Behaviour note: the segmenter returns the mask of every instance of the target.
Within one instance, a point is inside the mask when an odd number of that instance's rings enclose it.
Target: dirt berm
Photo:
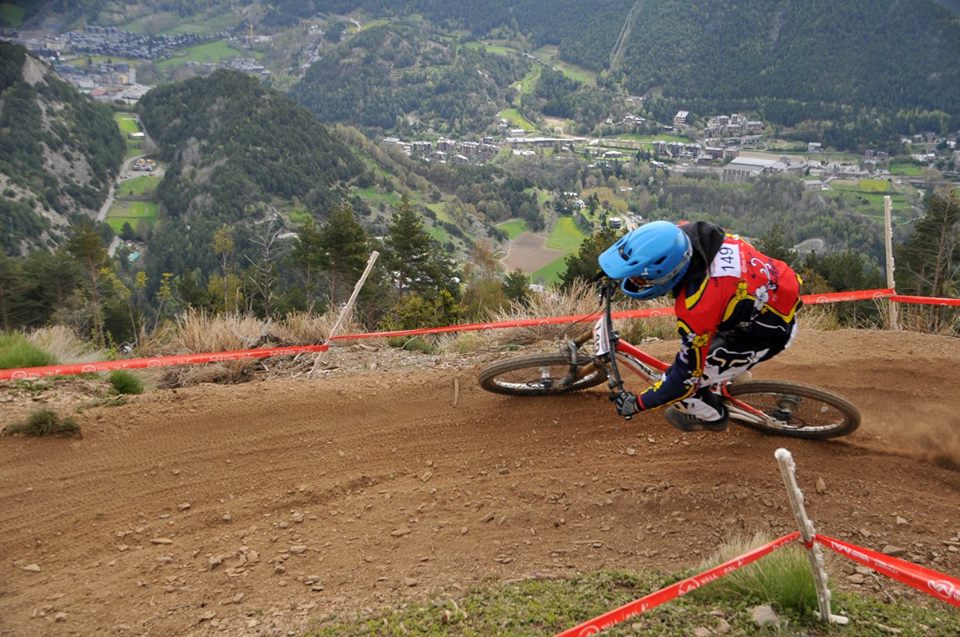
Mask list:
[[[764,436],[736,425],[722,434],[679,434],[654,412],[626,423],[617,417],[602,388],[560,398],[512,398],[486,393],[477,386],[476,371],[499,355],[488,353],[465,358],[418,356],[416,365],[399,366],[391,349],[372,352],[339,348],[329,356],[339,365],[316,378],[267,379],[239,385],[152,391],[122,406],[87,408],[78,417],[83,439],[0,438],[0,635],[298,635],[316,619],[331,614],[381,608],[408,600],[452,596],[481,583],[600,569],[692,569],[731,533],[763,530],[777,536],[795,528],[773,454],[782,445],[794,452],[809,511],[819,530],[875,549],[901,547],[905,557],[957,576],[960,571],[960,340],[912,333],[807,330],[792,349],[761,367],[755,377],[790,379],[824,386],[847,396],[863,410],[863,425],[852,436],[835,442],[806,442]],[[668,356],[675,344],[659,342],[651,351]],[[886,589],[899,596],[907,590],[891,583]]]

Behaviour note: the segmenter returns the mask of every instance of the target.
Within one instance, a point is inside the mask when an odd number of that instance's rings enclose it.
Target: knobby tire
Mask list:
[[[599,367],[592,367],[586,376],[582,376],[565,385],[559,382],[569,374],[570,364],[570,356],[564,353],[556,352],[517,357],[497,362],[482,370],[479,375],[479,382],[482,388],[488,391],[501,394],[520,396],[539,396],[564,394],[589,388],[603,383],[607,377],[606,371]],[[591,362],[590,357],[582,356],[578,360],[578,365],[585,365]]]
[[[770,401],[786,401],[788,409],[795,400],[793,407],[799,412],[802,404],[803,414],[796,419],[791,417],[788,421],[760,423],[737,419],[740,424],[774,435],[810,439],[825,439],[848,435],[859,427],[861,416],[859,410],[845,398],[833,392],[816,387],[790,381],[750,381],[732,384],[727,387],[730,394],[757,409],[771,414],[776,404]],[[811,421],[822,417],[833,422],[816,424],[805,422],[804,416],[808,416]]]

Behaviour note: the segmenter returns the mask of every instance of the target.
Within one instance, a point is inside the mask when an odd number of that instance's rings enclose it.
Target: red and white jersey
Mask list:
[[[702,281],[695,281],[679,292],[674,305],[682,347],[661,381],[639,396],[640,403],[646,408],[661,406],[686,398],[697,391],[712,339],[718,332],[741,331],[764,339],[764,334],[783,330],[793,323],[797,310],[801,307],[800,292],[801,279],[786,263],[763,254],[738,235],[726,235],[722,245],[712,260]]]

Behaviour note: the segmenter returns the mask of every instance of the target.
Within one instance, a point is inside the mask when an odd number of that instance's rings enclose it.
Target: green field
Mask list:
[[[145,175],[132,178],[119,183],[116,189],[116,196],[121,198],[124,197],[151,197],[155,194],[161,179],[160,177],[151,175]]]
[[[361,25],[359,29],[354,26],[349,27],[348,30],[350,32],[360,32],[376,27],[385,25],[391,22],[387,19],[375,19]]]
[[[512,220],[495,225],[500,230],[506,233],[511,241],[524,232],[528,231],[528,227],[526,221],[522,219],[512,219]]]
[[[483,43],[484,42],[468,42],[463,44],[467,48],[475,50],[485,50],[489,53],[492,53],[500,55],[517,55],[519,52],[515,49],[506,46]]]
[[[858,190],[863,193],[888,193],[890,189],[890,183],[885,180],[879,179],[865,179],[858,182]]]
[[[0,3],[0,25],[16,28],[20,27],[22,23],[25,10],[23,7],[9,3]]]
[[[913,163],[904,162],[902,163],[891,163],[889,170],[891,174],[900,175],[911,177],[919,177],[921,174],[921,166]]]
[[[502,118],[507,120],[513,127],[520,128],[527,132],[532,132],[536,130],[535,125],[528,120],[515,108],[511,108],[500,111],[499,116]]]
[[[519,105],[520,101],[522,95],[532,93],[536,84],[539,79],[542,72],[542,67],[539,65],[534,65],[528,73],[520,80],[514,84],[514,85],[517,90],[517,95],[514,101],[514,105]]]
[[[884,217],[884,198],[888,193],[891,198],[892,208],[894,217],[899,219],[906,218],[902,213],[912,211],[912,205],[905,195],[896,191],[876,192],[870,188],[879,188],[880,182],[889,186],[888,182],[877,180],[862,180],[858,182],[843,180],[836,180],[830,183],[830,191],[822,191],[823,195],[843,202],[846,207],[862,215],[882,221]]]
[[[595,85],[597,74],[590,70],[573,64],[562,61],[558,58],[559,48],[555,45],[547,45],[540,48],[533,52],[534,56],[549,64],[557,70],[561,71],[567,77],[584,84]]]
[[[430,237],[436,241],[441,245],[445,245],[454,241],[452,236],[443,228],[439,226],[434,226],[429,224],[425,224],[424,229]]]
[[[89,65],[94,65],[104,63],[109,63],[114,64],[125,63],[134,68],[145,61],[137,58],[116,57],[96,55],[84,55],[80,54],[72,58],[65,58],[69,63],[79,67],[85,67]]]
[[[635,142],[650,143],[657,141],[687,143],[691,142],[690,138],[670,134],[652,135],[643,135],[635,133],[618,134],[612,138],[603,139],[606,143],[619,139]]]
[[[368,204],[374,207],[382,203],[394,208],[399,205],[401,201],[401,196],[396,192],[384,192],[375,187],[370,187],[361,189],[355,189],[353,192]]]
[[[210,62],[219,62],[227,59],[245,56],[243,52],[235,48],[225,40],[211,42],[186,48],[176,54],[171,58],[158,62],[156,66],[162,69],[168,69],[172,67],[183,65],[189,62],[205,63]]]
[[[114,203],[107,215],[106,221],[115,232],[120,233],[125,222],[129,222],[132,227],[136,229],[139,222],[144,221],[148,223],[152,223],[156,217],[158,209],[158,204],[154,202],[124,201]]]
[[[132,133],[141,131],[135,117],[127,113],[114,113],[114,118],[118,125],[122,133],[126,136]]]
[[[140,128],[135,118],[128,113],[120,112],[114,113],[114,118],[125,140],[126,146],[125,160],[142,154],[142,141],[129,138],[130,133],[139,132]]]
[[[531,282],[548,285],[558,283],[563,275],[566,271],[566,257],[562,257],[536,271],[530,275]]]
[[[219,14],[195,15],[185,18],[179,16],[175,13],[164,11],[159,11],[122,25],[123,30],[140,33],[163,34],[180,34],[189,33],[205,35],[212,34],[231,29],[239,25],[243,19],[239,12],[227,11]]]
[[[547,241],[546,246],[547,248],[562,250],[566,252],[574,252],[578,250],[581,244],[586,237],[577,226],[572,217],[559,217],[556,224]]]

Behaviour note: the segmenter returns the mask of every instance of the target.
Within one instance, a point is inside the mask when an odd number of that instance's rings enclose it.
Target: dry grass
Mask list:
[[[957,308],[902,304],[898,304],[898,324],[901,329],[944,336],[960,336],[960,312]],[[888,330],[890,326],[885,326]]]
[[[573,338],[591,330],[595,321],[603,312],[598,294],[592,286],[580,283],[569,290],[549,289],[542,293],[533,294],[526,304],[515,304],[491,317],[491,322],[506,322],[565,316],[583,317],[574,323],[536,325],[528,327],[508,328],[443,335],[438,338],[438,347],[441,352],[452,354],[464,354],[511,345],[523,346],[546,342],[552,345],[559,340]],[[650,339],[670,339],[676,337],[676,322],[672,316],[614,321],[614,326],[623,338],[637,344]],[[614,311],[663,307],[663,303],[649,302],[638,303],[627,299],[620,299],[615,304]]]
[[[74,331],[64,325],[55,325],[47,327],[39,328],[27,336],[30,342],[52,355],[59,364],[67,364],[105,360],[106,352],[99,350],[91,349],[90,345],[78,337]]]
[[[272,334],[284,342],[296,344],[309,344],[320,343],[327,339],[339,316],[339,310],[335,311],[328,311],[321,315],[304,312],[289,313],[282,322],[273,325],[271,329]],[[344,320],[338,328],[338,334],[349,334],[363,331],[356,319],[355,315],[352,311]]]
[[[203,311],[191,310],[179,316],[175,322],[165,324],[147,339],[141,342],[141,352],[145,355],[169,355],[189,353],[218,352],[250,348],[261,340],[266,323],[254,317],[236,314],[213,315]],[[257,361],[245,360],[194,366],[165,368],[158,382],[161,386],[183,386],[206,382],[221,382],[234,383],[249,379],[256,365]]]
[[[489,346],[512,344],[523,345],[566,338],[590,329],[601,308],[599,296],[593,287],[584,283],[577,283],[568,290],[549,288],[544,292],[532,294],[526,304],[513,304],[505,310],[499,312],[492,317],[493,322],[513,321],[565,316],[582,316],[582,320],[576,323],[550,324],[493,330],[484,334]]]
[[[143,355],[168,355],[190,353],[219,352],[263,347],[271,344],[292,345],[321,343],[327,338],[339,315],[339,310],[319,315],[304,313],[292,313],[279,322],[266,321],[251,315],[233,314],[214,315],[203,311],[192,310],[183,314],[175,321],[164,325],[149,338],[142,341],[140,350]],[[248,380],[261,363],[255,360],[243,360],[184,367],[176,367],[165,370],[159,384],[163,386],[182,386],[207,382],[235,383]],[[338,329],[341,334],[359,331],[356,320],[348,315]]]
[[[813,306],[804,306],[798,315],[798,324],[803,328],[827,331],[837,330],[842,328],[836,312],[830,305],[817,305]]]

